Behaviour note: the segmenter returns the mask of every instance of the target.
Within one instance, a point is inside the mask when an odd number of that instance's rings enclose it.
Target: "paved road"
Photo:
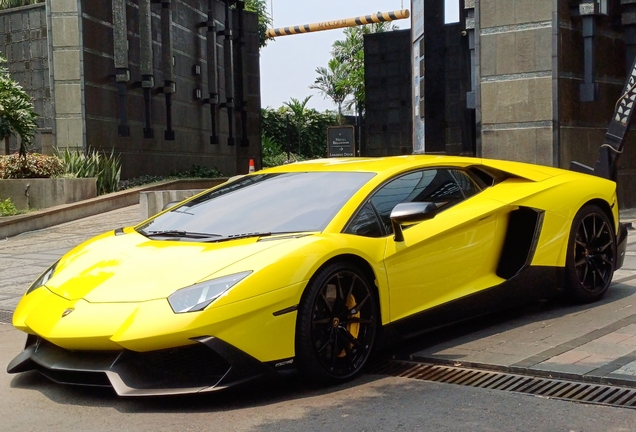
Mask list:
[[[322,389],[312,389],[303,385],[292,375],[271,382],[213,394],[181,397],[146,398],[119,398],[107,389],[85,388],[56,385],[34,371],[15,376],[0,372],[0,431],[34,431],[63,432],[85,430],[94,432],[109,431],[301,431],[336,431],[340,432],[387,431],[495,431],[631,432],[636,424],[636,410],[572,403],[518,394],[406,379],[367,375],[345,385]],[[0,365],[6,364],[13,355],[21,349],[24,338],[9,325],[0,325]]]

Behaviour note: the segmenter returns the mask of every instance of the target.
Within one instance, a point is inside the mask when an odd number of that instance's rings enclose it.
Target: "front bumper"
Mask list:
[[[24,351],[11,361],[7,368],[8,374],[36,370],[48,378],[58,383],[89,386],[112,387],[119,396],[131,396],[171,395],[217,391],[259,377],[275,373],[272,367],[259,361],[220,339],[213,337],[204,337],[193,339],[196,343],[188,346],[141,353],[127,350],[115,351],[72,351],[57,346],[40,337],[29,335]]]

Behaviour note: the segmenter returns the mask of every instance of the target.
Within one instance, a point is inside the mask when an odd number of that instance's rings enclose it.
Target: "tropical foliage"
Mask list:
[[[121,161],[119,155],[115,155],[114,150],[111,150],[110,154],[93,149],[87,153],[65,149],[65,151],[59,153],[59,157],[63,160],[65,172],[67,176],[79,178],[84,178],[97,177],[97,193],[100,195],[117,191],[121,174]]]
[[[12,199],[8,198],[4,200],[0,200],[0,216],[10,216],[15,215],[19,213],[19,211],[15,206],[11,200]]]
[[[29,145],[32,141],[35,135],[37,128],[36,118],[38,117],[34,110],[34,106],[31,98],[16,81],[12,79],[5,65],[7,60],[0,55],[0,139],[4,139],[5,143],[5,153],[9,154],[9,137],[14,134],[20,138],[20,154],[25,156]]]
[[[301,101],[293,98],[278,109],[268,108],[261,110],[261,119],[262,133],[269,148],[281,153],[293,153],[302,158],[308,159],[326,156],[326,128],[337,124],[337,119],[333,112],[321,113],[314,109],[306,107],[310,96]],[[268,156],[267,152],[264,148],[264,156]]]
[[[30,5],[38,3],[42,3],[46,0],[0,0],[0,10],[16,7]]]
[[[345,38],[334,42],[332,46],[332,57],[328,63],[327,67],[320,67],[316,69],[317,76],[310,88],[319,90],[326,99],[330,99],[337,106],[340,117],[343,109],[357,111],[359,116],[363,114],[365,105],[364,60],[364,36],[368,34],[396,30],[398,26],[385,22],[347,28],[343,31]]]
[[[245,0],[245,9],[249,11],[254,12],[258,15],[258,22],[259,44],[261,48],[266,46],[268,41],[266,37],[266,32],[268,28],[272,25],[272,20],[268,13],[267,8],[266,0]]]
[[[340,62],[333,57],[328,63],[328,67],[319,67],[315,70],[318,75],[314,83],[309,88],[318,90],[326,98],[331,99],[338,109],[338,115],[342,117],[342,106],[346,98],[351,93],[350,84],[348,79],[349,69],[346,65]]]
[[[272,167],[304,160],[305,158],[293,152],[288,153],[283,149],[282,145],[265,135],[261,137],[262,151],[262,163],[264,168]]]
[[[4,156],[0,156],[0,179],[40,178],[46,178],[59,176],[64,174],[64,165],[62,160],[58,157],[32,153],[28,153],[24,155],[14,154]]]
[[[193,164],[188,171],[173,172],[166,176],[158,176],[146,175],[119,181],[119,190],[123,190],[161,181],[188,178],[220,178],[224,177],[223,175],[216,167],[212,168],[201,166]]]

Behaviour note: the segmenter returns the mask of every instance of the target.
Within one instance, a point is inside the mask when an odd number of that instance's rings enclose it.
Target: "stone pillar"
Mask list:
[[[479,69],[478,74],[479,100],[477,104],[477,122],[481,124],[481,157],[523,161],[546,165],[555,165],[553,142],[554,117],[553,82],[553,0],[476,0],[475,6],[478,10],[479,21],[476,27],[479,41]]]
[[[632,62],[636,54],[636,0],[621,0],[622,12],[621,21],[625,33],[626,53],[626,60],[625,67],[628,74],[631,68]]]
[[[77,0],[46,0],[50,59],[51,92],[53,101],[54,145],[59,149],[67,148],[81,150],[85,149],[84,96],[83,79],[82,30],[80,4]]]

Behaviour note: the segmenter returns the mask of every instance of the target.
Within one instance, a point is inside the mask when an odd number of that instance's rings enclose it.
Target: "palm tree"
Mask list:
[[[323,67],[316,68],[316,72],[318,76],[310,88],[318,90],[325,98],[329,98],[337,105],[339,118],[342,116],[342,106],[346,98],[350,93],[350,89],[348,79],[348,71],[346,65],[334,58],[329,61],[327,68]]]
[[[318,77],[310,88],[319,90],[324,96],[331,99],[338,107],[339,116],[342,116],[343,103],[346,109],[352,109],[354,104],[360,117],[364,111],[365,98],[364,77],[364,35],[399,29],[396,25],[386,22],[360,26],[346,28],[343,32],[346,38],[334,42],[332,46],[332,57],[327,68],[321,67],[317,68]],[[345,104],[347,96],[353,96],[352,100]]]
[[[283,103],[291,113],[292,115],[292,121],[298,135],[298,153],[301,154],[302,137],[310,122],[310,115],[309,117],[310,110],[306,106],[312,96],[310,95],[305,98],[301,101],[295,98],[291,97],[289,102],[285,102]]]

